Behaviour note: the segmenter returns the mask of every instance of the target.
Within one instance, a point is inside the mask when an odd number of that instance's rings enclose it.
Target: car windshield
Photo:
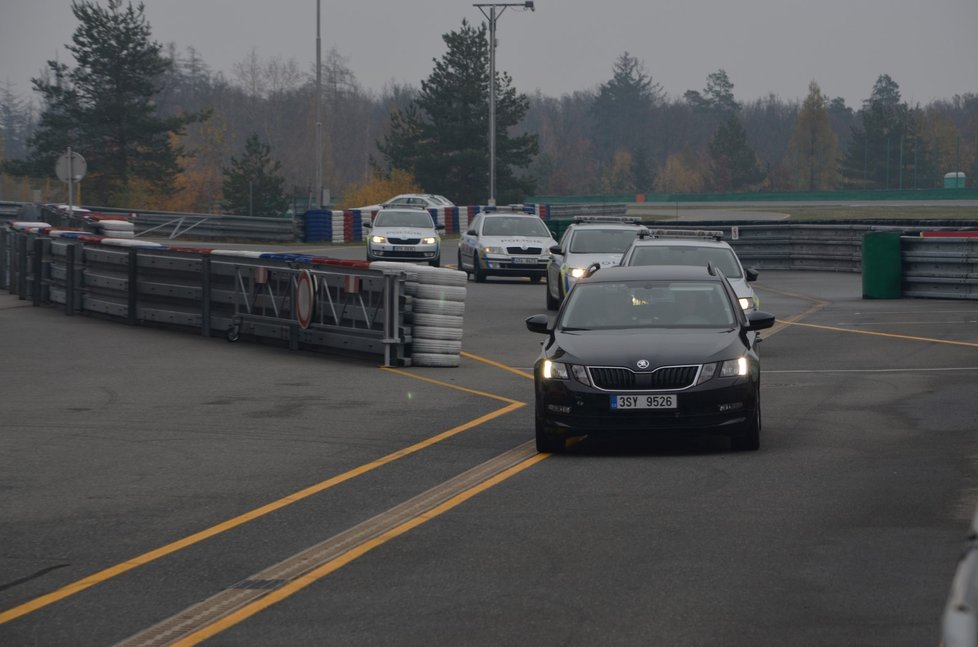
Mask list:
[[[658,245],[636,246],[631,252],[623,264],[631,266],[658,265],[684,265],[705,266],[711,262],[716,266],[729,278],[743,278],[742,270],[732,249],[727,247],[702,247],[690,245]]]
[[[619,229],[615,230],[584,229],[574,232],[570,242],[569,253],[614,253],[619,254],[624,253],[636,237],[636,231]]]
[[[729,299],[721,284],[713,281],[633,281],[589,283],[585,281],[575,285],[568,295],[568,299],[556,328],[563,330],[599,330],[645,328],[733,328],[737,321]]]
[[[549,237],[550,233],[543,221],[536,217],[522,216],[504,217],[487,217],[484,222],[481,235],[490,236],[518,236],[541,237]]]
[[[374,227],[394,227],[398,226],[426,228],[433,228],[433,224],[430,216],[426,211],[391,211],[387,212],[381,211],[376,216],[373,223]]]

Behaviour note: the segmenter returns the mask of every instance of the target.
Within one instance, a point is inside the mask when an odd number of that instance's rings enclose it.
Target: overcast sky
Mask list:
[[[899,84],[903,98],[913,104],[978,90],[978,0],[536,0],[536,12],[510,7],[498,17],[497,69],[509,72],[518,91],[556,97],[579,90],[592,89],[611,78],[614,61],[626,50],[642,62],[646,71],[673,98],[690,89],[703,90],[709,72],[726,69],[737,99],[743,102],[773,94],[784,99],[803,99],[813,78],[830,97],[842,96],[851,107],[859,108],[880,74],[888,74]],[[379,93],[390,81],[418,86],[445,52],[442,34],[459,29],[464,18],[475,24],[486,20],[474,3],[460,0],[321,0],[323,53],[334,47],[345,59],[362,87]],[[303,70],[314,69],[316,37],[316,0],[144,0],[154,40],[176,44],[181,53],[192,46],[213,70],[228,73],[254,49],[260,59],[295,59]],[[0,0],[0,83],[11,83],[21,96],[30,96],[30,80],[53,58],[74,64],[64,47],[77,25],[68,0]]]

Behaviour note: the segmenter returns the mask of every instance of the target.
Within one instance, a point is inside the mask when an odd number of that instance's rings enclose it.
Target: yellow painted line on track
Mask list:
[[[449,388],[506,402],[524,404],[524,403],[501,396],[438,380],[421,376],[401,369],[382,367],[382,370],[394,373]],[[501,367],[525,376],[526,374],[522,372],[488,360],[482,360],[495,365]],[[475,358],[475,357],[462,352],[462,355]]]
[[[806,323],[802,323],[797,322],[786,322],[786,325],[792,325],[832,331],[875,336],[932,343],[978,348],[978,343],[914,336],[903,335],[890,333],[863,330],[824,325]]]
[[[451,497],[443,502],[356,546],[339,556],[326,562],[272,590],[258,599],[237,609],[195,632],[180,639],[166,643],[174,647],[187,647],[198,644],[238,624],[264,610],[282,601],[371,551],[445,513],[483,492],[548,458],[552,454],[538,453]]]
[[[392,369],[383,369],[393,372],[459,390],[506,402],[506,406],[469,421],[417,443],[350,470],[206,529],[160,547],[76,581],[54,591],[7,610],[0,612],[0,625],[26,615],[132,570],[189,547],[257,519],[419,451],[467,430],[478,426],[523,407],[525,403],[494,395]]]
[[[532,374],[522,370],[514,368],[498,362],[472,354],[465,352],[461,352],[462,356],[499,368],[531,380],[535,378]]]

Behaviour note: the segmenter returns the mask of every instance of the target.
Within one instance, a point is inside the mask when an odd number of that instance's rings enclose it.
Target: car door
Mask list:
[[[565,261],[566,253],[569,248],[571,239],[573,235],[573,227],[566,230],[562,236],[559,244],[560,248],[560,253],[551,253],[550,259],[547,266],[547,288],[554,299],[560,299],[561,269]]]
[[[474,268],[474,254],[475,250],[478,246],[478,233],[481,229],[483,217],[479,214],[470,224],[468,229],[460,236],[459,249],[459,253],[460,265],[459,269],[468,268]]]

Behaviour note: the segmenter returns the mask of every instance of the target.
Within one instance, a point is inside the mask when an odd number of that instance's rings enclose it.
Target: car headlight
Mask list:
[[[719,377],[725,377],[746,376],[748,373],[748,363],[746,357],[740,357],[736,359],[724,361],[721,365]]]
[[[568,374],[567,365],[549,360],[545,360],[543,366],[542,374],[545,379],[555,379],[568,380]]]
[[[504,254],[505,252],[503,248],[499,247],[486,246],[481,249],[484,254]]]
[[[421,240],[423,244],[431,245],[436,244],[437,240],[435,237],[425,237]]]
[[[575,279],[579,279],[586,275],[586,268],[574,267],[569,270],[569,275]]]
[[[377,244],[382,244],[386,243],[386,239],[384,236],[378,235],[373,235],[370,239],[371,242]]]

